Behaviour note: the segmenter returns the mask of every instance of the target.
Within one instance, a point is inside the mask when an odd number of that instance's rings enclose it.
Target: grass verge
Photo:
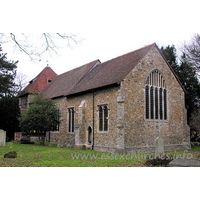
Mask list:
[[[41,146],[38,144],[24,144],[6,143],[6,147],[0,147],[0,167],[145,167],[144,163],[145,163],[147,154],[131,155],[114,155],[109,153],[86,150],[76,149],[64,147],[62,148],[57,148],[57,145],[45,143],[45,146]],[[200,156],[200,146],[195,146],[190,150],[186,153],[190,153],[195,158]],[[3,155],[10,151],[17,151],[17,159],[5,159]],[[184,151],[176,152],[179,155],[183,155]]]

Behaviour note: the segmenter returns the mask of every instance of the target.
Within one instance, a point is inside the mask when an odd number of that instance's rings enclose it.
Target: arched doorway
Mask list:
[[[92,142],[92,129],[89,125],[88,130],[88,143],[91,144]]]

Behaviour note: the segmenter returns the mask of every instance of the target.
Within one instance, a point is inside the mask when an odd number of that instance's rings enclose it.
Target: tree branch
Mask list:
[[[51,38],[51,36],[47,33],[43,33],[44,39],[45,37],[46,45],[46,49],[41,53],[42,55],[45,51],[49,51],[49,49],[53,51],[53,52],[57,54],[57,51],[55,50],[56,46]]]
[[[10,33],[9,35],[10,39],[14,42],[16,46],[19,50],[27,55],[33,60],[35,56],[35,58],[39,57],[45,53],[45,52],[49,52],[50,56],[52,52],[56,54],[58,54],[58,50],[62,47],[62,48],[67,46],[71,48],[71,41],[76,44],[80,43],[77,40],[75,35],[69,35],[61,33],[43,33],[39,35],[36,36],[32,35],[28,36],[23,33],[21,33],[21,37],[15,33]],[[6,39],[4,39],[7,34],[0,34],[0,39],[4,41]],[[67,41],[67,45],[66,45],[60,40],[65,40]]]
[[[186,56],[188,60],[188,61],[194,65],[199,72],[200,70],[200,36],[199,34],[195,34],[192,39],[192,41],[188,44],[184,44],[183,49],[183,54],[184,52]]]
[[[26,54],[32,59],[31,54],[27,52],[27,50],[20,44],[19,43],[16,38],[15,34],[11,33],[10,34],[11,38],[19,48],[19,49],[25,53]]]
[[[67,36],[65,35],[61,35],[60,33],[56,33],[57,35],[63,39],[67,39],[68,42],[68,46],[71,47],[70,42],[71,39],[74,43],[78,44],[78,40],[77,42],[75,38],[76,38],[76,35]]]

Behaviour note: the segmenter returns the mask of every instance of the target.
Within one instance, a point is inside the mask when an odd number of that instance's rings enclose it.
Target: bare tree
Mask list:
[[[186,43],[184,44],[182,49],[183,53],[185,53],[187,60],[194,66],[195,66],[197,71],[200,72],[200,34],[198,33],[196,33],[193,37],[190,43]]]
[[[47,33],[35,34],[15,33],[0,33],[0,44],[2,43],[6,43],[11,41],[14,42],[15,48],[17,47],[19,50],[27,55],[32,59],[36,57],[40,57],[42,55],[46,52],[47,52],[51,55],[53,54],[51,53],[58,54],[58,50],[61,48],[67,47],[71,47],[72,44],[78,44],[79,42],[76,35],[74,35],[63,33]]]
[[[27,80],[27,76],[25,74],[21,73],[17,73],[15,80],[16,86],[16,91],[18,94],[24,89],[28,82]]]
[[[13,83],[13,88],[12,86],[11,93],[12,95],[17,96],[25,87],[28,83],[27,78],[27,76],[25,74],[21,73],[16,73],[16,75],[15,79]]]

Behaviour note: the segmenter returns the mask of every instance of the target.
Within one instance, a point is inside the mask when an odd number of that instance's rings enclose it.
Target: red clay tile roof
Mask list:
[[[129,53],[118,57],[103,63],[98,60],[89,63],[73,70],[67,72],[58,76],[47,66],[36,78],[32,80],[32,84],[30,84],[23,90],[19,96],[29,93],[33,93],[42,92],[44,93],[44,97],[49,98],[55,98],[63,96],[67,96],[100,88],[118,83],[122,81],[138,63],[154,46],[159,49],[155,43],[150,45]],[[173,71],[170,65],[168,64],[170,68],[176,77],[183,89],[184,88]],[[54,81],[47,85],[47,78]]]
[[[45,88],[44,92],[44,96],[49,98],[53,98],[70,95],[91,90],[94,89],[99,88],[117,83],[123,80],[128,74],[137,64],[155,45],[155,43],[145,47],[127,54],[121,56],[101,64],[99,60],[94,61],[81,67],[75,69],[60,75],[56,77],[54,81]]]
[[[72,70],[58,76],[57,76],[53,82],[47,86],[43,92],[44,93],[44,97],[49,98],[54,98],[62,96],[66,96],[72,88],[88,74],[93,68],[95,66],[101,62],[98,60],[92,62],[75,69]]]
[[[42,92],[49,83],[48,84],[48,80],[50,82],[54,80],[57,76],[57,74],[49,67],[45,67],[44,69],[39,75],[29,82],[29,86],[28,84],[24,89],[18,96],[19,97],[25,95],[25,94],[34,93]]]
[[[137,50],[121,56],[108,61],[98,65],[83,79],[76,84],[66,95],[70,95],[102,87],[110,85],[121,82],[130,72],[145,55],[156,45],[155,43]]]

